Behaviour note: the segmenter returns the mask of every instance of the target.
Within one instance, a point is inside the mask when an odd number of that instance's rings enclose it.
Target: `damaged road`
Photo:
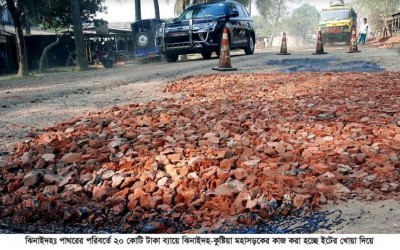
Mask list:
[[[3,151],[10,154],[1,156],[1,216],[7,220],[24,225],[57,222],[66,225],[81,225],[85,228],[105,228],[114,232],[231,232],[242,227],[254,233],[267,232],[268,222],[288,216],[304,217],[325,208],[335,211],[334,205],[343,202],[390,201],[382,205],[388,208],[387,217],[398,218],[398,200],[399,182],[400,100],[399,84],[400,74],[386,70],[396,71],[384,55],[395,57],[396,51],[373,49],[367,49],[357,58],[352,58],[338,47],[336,54],[323,60],[328,60],[326,66],[314,58],[304,59],[305,64],[296,66],[296,57],[305,58],[309,50],[294,53],[294,59],[280,58],[267,52],[248,57],[238,56],[232,58],[240,73],[197,76],[211,73],[209,69],[217,60],[196,60],[174,64],[134,65],[137,75],[127,67],[98,72],[78,73],[75,87],[73,77],[65,84],[69,75],[54,76],[1,83],[2,118],[1,127],[3,146],[19,140],[12,151],[8,145]],[[348,210],[355,218],[334,215],[327,223],[330,227],[321,227],[303,233],[324,232],[346,232],[346,222],[350,227],[359,215]],[[329,65],[346,65],[347,60],[359,62],[351,73],[296,73],[303,71],[329,71]],[[384,225],[389,232],[400,232],[395,220],[392,224]],[[160,78],[151,80],[145,78],[157,74]],[[367,229],[358,223],[359,232]],[[282,226],[273,229],[285,232]],[[291,72],[287,73],[262,73],[258,72]],[[329,217],[330,212],[320,213]],[[382,52],[373,55],[374,50]]]

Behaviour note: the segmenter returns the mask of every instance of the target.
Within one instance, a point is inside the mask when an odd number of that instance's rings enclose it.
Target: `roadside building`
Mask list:
[[[133,38],[130,23],[114,23],[109,25],[104,21],[99,25],[84,25],[85,52],[88,63],[94,63],[96,42],[100,42],[107,45],[110,50],[117,51],[123,51],[128,56],[133,53]],[[15,30],[11,16],[6,6],[3,6],[2,18],[0,28],[0,74],[17,72],[18,68],[18,59]],[[28,31],[24,29],[24,35],[26,46],[29,69],[32,70],[38,69],[40,58],[45,47],[57,39],[54,31],[44,30],[38,27],[31,27]],[[49,67],[56,67],[65,66],[71,54],[74,50],[74,38],[72,28],[61,37],[58,45],[49,50],[45,63]]]

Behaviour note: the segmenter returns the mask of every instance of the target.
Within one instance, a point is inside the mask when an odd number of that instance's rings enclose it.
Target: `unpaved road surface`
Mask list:
[[[25,78],[21,80],[0,80],[0,157],[11,151],[13,144],[39,134],[45,127],[50,126],[62,121],[81,116],[89,112],[94,113],[110,107],[134,103],[145,103],[153,100],[157,101],[171,97],[171,93],[163,92],[164,84],[185,77],[203,74],[221,74],[210,69],[218,64],[217,59],[206,60],[194,59],[171,64],[167,63],[155,63],[142,65],[136,64],[129,64],[111,69],[56,74]],[[239,70],[232,74],[248,73],[275,72],[293,73],[298,72],[350,72],[367,72],[400,71],[400,66],[397,61],[399,55],[397,51],[360,47],[361,53],[347,54],[347,47],[333,46],[324,48],[328,55],[313,56],[314,48],[306,48],[290,51],[292,56],[278,56],[275,51],[260,51],[253,56],[232,55],[232,65]],[[385,201],[369,203],[355,200],[338,204],[329,204],[329,210],[339,209],[343,212],[342,216],[346,221],[345,225],[340,225],[331,232],[340,233],[400,233],[400,203],[394,199]]]

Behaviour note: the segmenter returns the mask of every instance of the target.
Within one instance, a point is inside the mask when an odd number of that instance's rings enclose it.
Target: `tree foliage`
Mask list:
[[[73,25],[75,34],[82,34],[82,27],[82,23],[97,23],[95,18],[98,13],[103,12],[107,9],[102,5],[105,0],[78,0],[76,3],[77,13],[75,13],[75,23],[72,13],[72,2],[65,0],[40,0],[40,5],[36,12],[31,14],[31,19],[33,23],[40,25],[45,29],[54,30],[56,37],[56,41],[50,44],[44,48],[39,64],[39,71],[42,72],[44,68],[44,64],[48,51],[59,43],[59,39],[62,35],[62,31],[67,29]],[[83,55],[80,54],[84,51],[82,40],[81,42],[76,43],[76,51],[80,51],[79,56],[77,52],[78,69],[82,69],[86,68],[86,61]],[[75,40],[83,39],[79,35],[75,35]]]
[[[272,45],[273,38],[276,34],[278,29],[282,24],[282,19],[288,14],[288,10],[287,3],[293,0],[256,0],[256,5],[259,12],[261,16],[264,20],[264,25],[269,26],[269,35],[266,37],[269,37],[269,46]]]
[[[293,11],[291,15],[285,22],[287,26],[287,31],[293,36],[297,37],[301,37],[306,44],[311,36],[309,35],[315,34],[318,29],[319,17],[319,11],[315,7],[308,4],[304,4]]]
[[[28,19],[26,13],[35,12],[37,6],[32,1],[26,0],[0,0],[0,4],[2,5],[6,4],[9,11],[11,15],[14,25],[16,36],[17,49],[18,57],[18,76],[21,77],[25,76],[29,74],[28,62],[26,50],[26,46],[23,31],[23,27],[26,26]]]
[[[357,12],[359,17],[362,18],[367,17],[370,25],[376,29],[380,29],[383,25],[382,18],[389,17],[393,14],[399,11],[400,5],[400,0],[382,0],[378,1],[364,0],[354,0],[350,3],[352,3],[355,8]]]
[[[57,30],[69,28],[73,23],[71,12],[71,6],[69,0],[39,0],[40,5],[36,13],[32,13],[32,22],[36,24],[41,25],[44,29],[48,29]],[[95,17],[98,13],[106,11],[106,8],[103,6],[104,0],[79,0],[80,14],[80,23],[92,23],[96,21]]]
[[[37,0],[33,1],[29,0],[0,0],[1,5],[6,4],[11,14],[14,24],[16,32],[17,47],[19,63],[18,75],[23,76],[28,74],[28,67],[25,41],[23,33],[23,28],[29,29],[30,25],[39,25],[46,29],[54,30],[56,34],[60,30],[68,28],[75,22],[75,26],[79,25],[81,26],[83,22],[92,22],[97,13],[105,10],[102,4],[105,0],[78,0],[79,11],[75,18],[80,20],[74,20],[72,16],[71,2],[68,0]],[[47,46],[44,50],[44,56],[49,49]],[[48,46],[53,47],[58,43],[53,43]],[[43,63],[43,54],[40,62]]]
[[[22,21],[23,28],[28,28],[33,25],[40,26],[44,29],[56,30],[69,28],[73,23],[71,13],[71,6],[69,0],[34,0],[36,1],[28,0],[0,0],[0,6],[7,2],[13,2],[20,20]],[[97,14],[106,11],[106,7],[103,4],[105,0],[79,0],[79,5],[81,10],[80,14],[82,23],[89,23],[94,22]]]
[[[188,7],[193,4],[198,4],[203,3],[210,2],[210,0],[176,0],[175,3],[174,8],[175,14],[179,15]],[[235,0],[245,6],[250,6],[250,4],[252,0]],[[170,0],[166,0],[166,1],[168,4]]]

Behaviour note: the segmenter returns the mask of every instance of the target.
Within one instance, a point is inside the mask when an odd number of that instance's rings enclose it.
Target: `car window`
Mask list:
[[[330,20],[335,20],[346,19],[350,17],[350,10],[336,10],[332,11],[325,11],[321,13],[321,20],[325,21]]]
[[[133,32],[137,33],[142,32],[146,32],[151,31],[151,20],[143,20],[138,22],[137,22],[133,24]]]
[[[230,13],[232,11],[237,11],[237,8],[235,4],[234,3],[230,3],[229,5],[229,9]]]
[[[191,19],[193,16],[193,14],[194,10],[192,9],[185,11],[182,15],[180,19],[183,20]]]
[[[250,15],[246,8],[243,6],[242,7],[244,11],[245,17],[250,17]]]
[[[180,17],[179,20],[186,20],[194,18],[205,18],[215,16],[224,15],[225,11],[224,10],[224,4],[222,3],[216,3],[212,4],[195,5],[185,10]]]
[[[237,9],[239,13],[239,17],[245,17],[246,16],[244,11],[242,7],[239,5],[237,5]]]

